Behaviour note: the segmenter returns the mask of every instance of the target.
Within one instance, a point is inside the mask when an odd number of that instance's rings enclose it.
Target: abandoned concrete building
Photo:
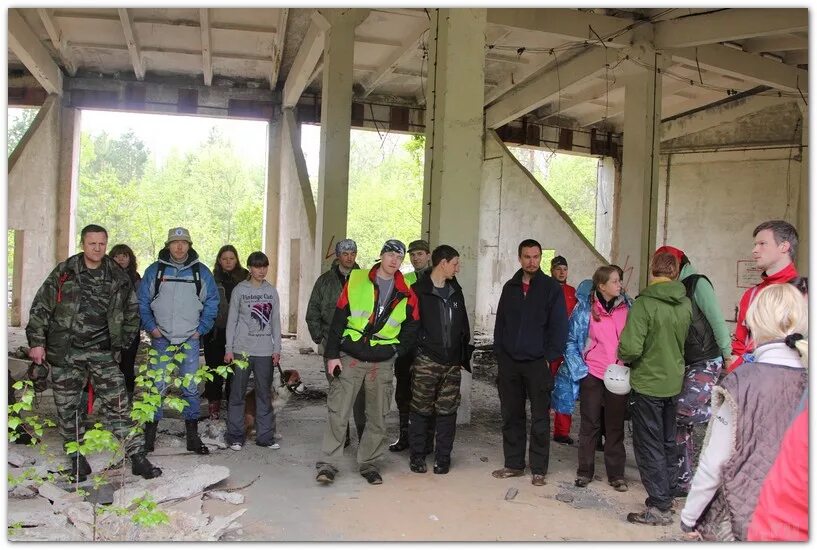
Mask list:
[[[516,270],[516,243],[528,236],[570,258],[574,281],[589,276],[598,264],[612,262],[623,266],[631,295],[646,283],[650,251],[663,243],[680,247],[711,277],[728,321],[744,288],[758,278],[751,261],[751,231],[760,221],[783,218],[797,226],[802,243],[797,264],[801,273],[808,273],[808,14],[806,9],[425,9],[33,8],[8,10],[8,106],[41,106],[35,121],[8,160],[8,229],[14,231],[12,324],[25,325],[33,295],[53,265],[76,251],[75,219],[80,121],[83,108],[252,119],[268,121],[268,161],[263,246],[271,261],[270,277],[281,294],[283,328],[308,343],[303,316],[313,281],[327,266],[327,251],[346,234],[350,128],[356,127],[426,135],[422,233],[432,244],[449,243],[462,252],[461,280],[476,330],[489,334],[502,283]],[[560,207],[507,149],[510,144],[599,158],[596,243],[587,241]],[[312,196],[298,134],[303,123],[322,125],[318,195]]]

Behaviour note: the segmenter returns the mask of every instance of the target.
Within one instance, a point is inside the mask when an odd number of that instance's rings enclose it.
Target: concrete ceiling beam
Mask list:
[[[134,34],[132,17],[128,9],[124,8],[119,8],[118,12],[130,57],[136,78],[140,81],[144,80],[145,72],[144,66],[142,62],[140,50]]]
[[[63,76],[59,66],[55,63],[50,54],[16,9],[8,9],[8,47],[19,59],[49,94],[63,94]]]
[[[794,101],[794,99],[755,95],[719,105],[668,121],[662,123],[660,127],[661,141],[666,141],[708,129],[726,123],[767,108],[785,103]]]
[[[601,36],[607,46],[620,48],[629,46],[632,38],[629,26],[639,23],[633,20],[583,12],[573,9],[562,8],[556,9],[523,9],[515,8],[499,9],[489,8],[487,14],[489,24],[551,34],[575,41],[585,41],[598,43]]]
[[[232,54],[216,52],[211,52],[211,59],[235,60],[240,61],[250,61],[272,63],[271,57],[264,55],[240,54]],[[165,48],[143,47],[139,49],[142,54],[156,53],[183,55],[201,57],[201,50],[197,50],[177,48]],[[85,49],[92,49],[116,51],[126,51],[129,49],[124,45],[88,43],[74,43],[74,47]]]
[[[808,39],[797,36],[790,36],[779,36],[755,38],[747,40],[743,43],[743,49],[748,53],[771,52],[789,51],[808,50]]]
[[[279,15],[276,33],[273,45],[272,60],[273,65],[270,77],[270,89],[276,89],[285,42],[286,26],[289,12],[289,8],[279,8]]]
[[[808,30],[808,9],[729,9],[714,13],[698,15],[654,23],[654,44],[656,49],[682,48],[728,41],[740,40],[755,37],[789,33]]]
[[[70,76],[74,76],[77,71],[77,66],[69,49],[67,40],[64,39],[62,30],[53,16],[53,9],[39,8],[37,10],[39,16],[54,47],[55,48],[66,71]]]
[[[791,65],[795,65],[808,64],[808,50],[804,51],[793,51],[787,52],[784,56],[784,63]]]
[[[209,14],[209,8],[200,8],[200,15],[201,38],[202,48],[202,54],[203,72],[204,84],[211,87],[213,76],[213,70],[211,52],[211,44]]]
[[[428,22],[426,21],[414,27],[406,40],[372,73],[363,85],[363,91],[360,96],[364,98],[374,91],[381,82],[395,71],[400,64],[410,55],[416,50],[423,36],[428,29]]]
[[[804,96],[808,92],[808,75],[807,71],[779,62],[720,45],[707,45],[701,47],[667,51],[675,60],[683,61],[695,65],[697,60],[701,67],[718,73],[736,77],[756,83],[769,86],[780,90],[794,92],[800,91]]]
[[[312,15],[309,26],[291,67],[283,90],[283,108],[294,107],[310,80],[316,67],[324,48],[324,33],[329,27],[329,22],[316,9]]]
[[[605,69],[608,63],[613,64],[617,61],[615,54],[622,55],[621,50],[608,55],[608,49],[592,47],[587,50],[566,61],[561,61],[556,64],[552,64],[542,72],[506,94],[502,99],[486,108],[486,128],[495,129],[551,101],[553,96],[558,94],[560,90],[591,76]]]
[[[132,21],[134,25],[140,24],[179,28],[180,27],[191,27],[195,28],[200,27],[200,21],[179,19],[170,20],[166,20],[153,17],[133,17]],[[228,23],[216,23],[210,22],[210,30],[235,31],[263,34],[273,34],[279,30],[274,27],[268,27],[257,25],[248,25]],[[120,20],[118,16],[110,15],[102,13],[91,13],[63,10],[56,10],[52,13],[56,19],[72,19],[106,21],[115,22]]]
[[[617,117],[624,112],[624,101],[610,105],[609,111],[604,112],[604,110],[596,111],[586,116],[578,118],[576,123],[578,127],[583,128]],[[665,100],[689,86],[688,83],[675,80],[662,84],[661,89],[662,100]],[[623,78],[619,86],[623,86],[625,83]]]

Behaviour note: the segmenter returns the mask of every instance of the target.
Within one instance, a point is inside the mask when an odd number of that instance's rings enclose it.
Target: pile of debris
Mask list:
[[[226,516],[212,517],[201,509],[205,498],[218,499],[234,505],[244,504],[244,496],[237,490],[245,488],[207,489],[230,477],[230,469],[224,466],[200,464],[192,468],[175,470],[165,467],[163,477],[147,480],[122,473],[120,469],[106,471],[104,484],[95,487],[91,480],[76,485],[58,481],[23,481],[9,486],[7,523],[9,540],[16,541],[218,541],[231,530],[240,534],[241,526],[236,520],[246,512],[246,508],[241,508]],[[9,451],[9,475],[18,478],[27,470],[35,472],[33,477],[46,478],[53,469],[44,463],[34,448],[27,447],[18,451]],[[168,522],[152,527],[137,525],[130,516],[115,513],[110,507],[126,508],[132,513],[135,509],[134,500],[147,496],[168,516]],[[97,473],[105,468],[98,457],[91,457],[92,466]]]

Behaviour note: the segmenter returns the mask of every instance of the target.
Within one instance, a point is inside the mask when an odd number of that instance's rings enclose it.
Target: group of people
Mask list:
[[[605,264],[575,289],[567,283],[568,264],[563,255],[552,259],[549,277],[541,270],[542,246],[531,238],[518,244],[519,270],[504,284],[496,311],[493,348],[497,359],[504,465],[491,473],[495,478],[521,477],[529,466],[533,486],[544,486],[549,463],[550,411],[554,412],[553,440],[570,445],[571,417],[577,399],[580,410],[576,486],[585,487],[594,480],[595,452],[602,449],[608,483],[618,491],[627,491],[624,421],[631,419],[635,459],[647,497],[644,510],[627,514],[629,522],[653,525],[671,524],[673,498],[686,497],[680,528],[690,536],[723,540],[792,540],[807,534],[807,486],[794,481],[807,479],[805,338],[808,328],[806,301],[807,281],[796,273],[797,232],[789,223],[773,219],[755,228],[753,256],[763,273],[761,283],[745,292],[740,302],[735,333],[731,339],[710,279],[696,272],[687,254],[671,245],[657,248],[650,262],[651,280],[634,301],[625,293],[622,268]],[[115,434],[125,439],[133,426],[127,411],[135,389],[133,365],[142,326],[161,360],[150,368],[165,368],[168,347],[175,345],[181,377],[198,371],[200,344],[208,366],[216,367],[246,356],[250,367],[206,383],[210,417],[217,420],[227,384],[227,445],[239,452],[245,443],[244,406],[250,368],[256,377],[256,445],[277,450],[271,392],[273,370],[282,353],[278,291],[266,281],[269,259],[261,252],[251,253],[244,270],[233,246],[220,249],[212,272],[200,262],[187,229],[171,228],[164,248],[140,281],[133,252],[125,245],[116,245],[107,256],[107,231],[94,224],[82,229],[82,252],[57,265],[34,297],[27,333],[33,363],[50,362],[59,431],[66,442],[81,440],[84,420],[80,394],[89,381]],[[470,370],[471,332],[462,290],[458,282],[459,252],[445,243],[432,250],[426,241],[385,241],[378,262],[366,270],[356,264],[357,243],[345,238],[335,245],[335,262],[314,282],[305,321],[321,356],[328,384],[328,417],[316,466],[318,483],[332,484],[338,472],[336,463],[351,442],[349,419],[355,419],[358,472],[371,484],[383,483],[378,463],[387,448],[394,453],[409,450],[409,469],[417,473],[427,473],[427,456],[433,454],[433,473],[446,475],[450,468],[460,396],[461,369]],[[163,473],[149,462],[162,407],[140,435],[126,439],[133,473],[150,479]],[[198,434],[199,398],[195,383],[182,386],[188,451],[209,453]],[[388,445],[386,422],[394,379],[399,417],[398,439]],[[612,368],[628,367],[630,392],[615,391],[604,380]],[[86,459],[72,455],[72,474],[81,481],[91,472]],[[407,252],[415,271],[403,274],[400,269]]]

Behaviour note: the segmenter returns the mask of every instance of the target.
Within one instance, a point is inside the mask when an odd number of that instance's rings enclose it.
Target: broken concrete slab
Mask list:
[[[63,542],[78,542],[86,540],[80,531],[68,523],[65,527],[45,527],[41,526],[30,528],[24,528],[9,530],[8,541],[23,541],[27,542],[34,541]]]
[[[229,477],[230,471],[228,467],[205,464],[198,464],[191,470],[176,473],[169,470],[165,471],[162,477],[149,480],[140,479],[129,483],[114,493],[114,506],[127,506],[136,498],[148,494],[158,503],[176,499],[188,498]]]
[[[204,528],[201,534],[206,536],[205,540],[210,540],[217,541],[234,522],[235,520],[246,512],[247,508],[243,508],[226,517],[222,516],[217,517],[208,525]]]
[[[42,482],[37,488],[38,494],[52,502],[81,502],[83,498],[79,495],[65,490],[50,482]]]
[[[93,540],[94,536],[94,531],[93,527],[94,519],[94,514],[93,505],[87,502],[56,501],[52,507],[52,509],[68,519],[81,534],[88,540]]]
[[[505,500],[510,500],[514,499],[517,495],[518,493],[518,489],[514,487],[512,487],[507,490],[505,497],[504,496]]]
[[[202,442],[206,445],[217,448],[222,450],[227,448],[226,442],[222,439],[215,439],[207,437],[202,436],[200,438]]]
[[[235,505],[239,505],[244,503],[245,499],[244,495],[240,493],[235,492],[221,491],[211,491],[207,493],[208,497],[224,501]]]
[[[68,524],[64,516],[56,514],[48,500],[38,496],[38,497],[26,499],[16,499],[8,502],[7,526],[12,526],[16,524],[27,527],[45,526],[48,527],[60,527]]]
[[[36,459],[26,454],[21,453],[11,449],[8,449],[7,456],[7,463],[15,467],[22,467],[35,464]]]
[[[26,499],[35,497],[38,494],[32,483],[31,485],[22,484],[15,487],[8,492],[10,498]]]

